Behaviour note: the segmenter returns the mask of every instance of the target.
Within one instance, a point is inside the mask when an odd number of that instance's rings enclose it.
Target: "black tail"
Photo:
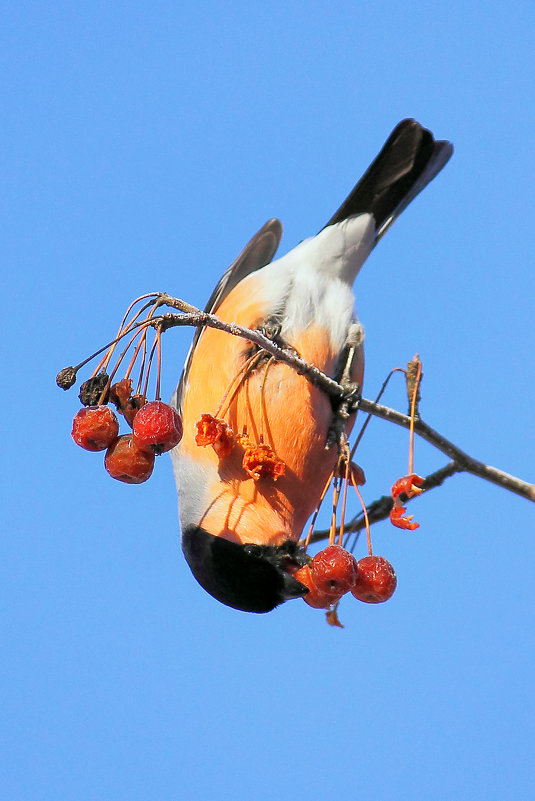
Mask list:
[[[380,239],[392,223],[421,190],[429,183],[448,161],[453,152],[453,145],[447,141],[436,141],[431,132],[412,119],[407,119],[400,122],[393,131],[380,152],[358,183],[327,225],[339,222],[360,213],[372,213],[376,222],[376,242]]]

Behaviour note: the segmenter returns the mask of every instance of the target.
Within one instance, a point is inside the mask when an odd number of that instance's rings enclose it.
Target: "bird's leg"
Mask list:
[[[333,417],[327,435],[325,448],[329,450],[336,441],[337,445],[340,453],[346,440],[346,424],[348,419],[356,410],[361,393],[359,385],[351,381],[354,360],[357,353],[362,344],[364,336],[363,329],[360,323],[355,322],[349,328],[345,346],[342,353],[344,357],[341,371],[336,378],[344,389],[344,395],[333,410]]]
[[[277,317],[270,317],[265,319],[262,323],[254,328],[255,331],[261,334],[271,341],[281,349],[287,345],[280,339],[281,324]],[[248,358],[257,354],[260,358],[256,365],[263,364],[273,356],[257,344],[250,343],[250,346],[245,354]]]
[[[296,356],[302,358],[301,354],[292,346],[281,337],[282,323],[278,317],[272,316],[264,320],[261,325],[257,326],[256,330],[274,343],[280,349]],[[263,353],[264,359],[273,359],[272,354],[269,354],[258,346],[254,346],[257,352]]]
[[[344,386],[351,384],[351,375],[354,359],[358,349],[362,347],[364,340],[364,331],[360,322],[353,322],[349,327],[344,350],[347,354],[343,370],[339,378],[339,382]]]
[[[280,321],[276,317],[271,317],[264,320],[263,324],[256,329],[265,336],[276,344],[281,345],[280,339],[281,325]]]

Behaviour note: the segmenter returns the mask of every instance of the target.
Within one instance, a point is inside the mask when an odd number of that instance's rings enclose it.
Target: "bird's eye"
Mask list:
[[[262,554],[262,550],[261,546],[253,544],[244,545],[244,552],[249,555],[258,557]]]

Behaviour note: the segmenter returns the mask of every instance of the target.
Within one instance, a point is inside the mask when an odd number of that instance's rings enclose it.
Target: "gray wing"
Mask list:
[[[278,219],[274,218],[268,221],[250,240],[236,259],[225,272],[212,293],[205,308],[207,313],[215,313],[220,305],[237,284],[251,273],[265,266],[271,262],[279,245],[282,235],[282,224]],[[193,354],[203,329],[202,325],[195,332],[179,383],[171,400],[171,404],[181,411],[183,389],[186,382]]]

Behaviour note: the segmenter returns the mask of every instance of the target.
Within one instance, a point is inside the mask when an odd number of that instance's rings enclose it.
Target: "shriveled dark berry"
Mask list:
[[[56,377],[56,382],[59,388],[66,390],[73,386],[76,382],[76,377],[77,373],[74,367],[67,367],[59,371]]]
[[[105,396],[101,401],[102,394],[108,383],[109,377],[107,373],[102,372],[82,383],[79,394],[79,398],[83,406],[95,406],[101,403],[107,403],[109,398],[109,389]]]

